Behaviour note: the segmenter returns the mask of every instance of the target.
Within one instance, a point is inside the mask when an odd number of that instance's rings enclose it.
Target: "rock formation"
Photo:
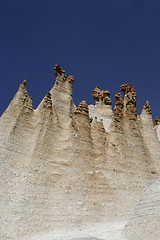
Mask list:
[[[122,120],[123,116],[123,111],[124,105],[121,94],[119,93],[115,95],[116,100],[114,112],[114,120],[119,122],[120,121]]]
[[[124,94],[124,109],[125,117],[130,119],[131,120],[136,120],[137,116],[136,103],[136,91],[132,86],[131,84],[125,84],[121,85],[120,89]]]
[[[153,113],[151,112],[151,108],[148,100],[143,107],[144,111],[145,109],[147,113],[149,114]]]
[[[98,87],[97,87],[92,91],[92,95],[93,97],[96,101],[96,102],[100,103],[104,103],[106,105],[111,105],[111,99],[109,98],[110,94],[111,93],[107,90],[103,91],[105,90],[102,90]]]
[[[114,111],[112,108],[109,90],[102,90],[97,86],[92,93],[96,105],[88,105],[84,100],[76,107],[73,101],[72,94],[73,76],[66,76],[65,71],[58,65],[54,65],[56,80],[54,86],[46,95],[37,108],[33,109],[32,100],[27,93],[25,80],[23,81],[13,99],[6,110],[0,118],[0,138],[1,180],[0,184],[1,196],[0,240],[10,239],[15,240],[35,240],[90,239],[101,239],[124,240],[137,239],[156,240],[159,236],[159,229],[160,217],[158,213],[160,189],[159,183],[160,167],[160,121],[157,117],[153,123],[151,109],[148,100],[143,108],[141,115],[137,115],[136,102],[136,92],[131,84],[124,84],[119,88],[124,94],[124,100],[120,93],[115,95],[116,101]]]

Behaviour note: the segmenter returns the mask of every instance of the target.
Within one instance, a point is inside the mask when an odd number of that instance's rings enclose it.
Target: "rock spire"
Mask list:
[[[154,121],[154,125],[160,125],[160,120],[158,116],[157,116],[155,120]]]
[[[96,102],[97,103],[102,103],[106,105],[111,105],[111,99],[109,98],[110,94],[111,93],[107,90],[103,91],[105,90],[102,90],[98,87],[97,87],[92,91],[92,95]]]
[[[145,103],[142,110],[144,110],[149,114],[153,113],[151,111],[151,107],[149,103],[149,101],[145,101],[147,102]]]
[[[114,113],[114,120],[118,122],[120,122],[122,120],[123,116],[124,103],[122,97],[123,96],[119,93],[118,92],[115,96],[116,99]]]
[[[119,92],[115,96],[116,101],[114,111],[111,106],[110,92],[97,87],[91,92],[96,103],[89,105],[83,100],[76,108],[72,96],[72,86],[74,79],[73,75],[67,76],[61,66],[54,65],[56,80],[54,86],[44,97],[37,109],[33,109],[32,101],[27,92],[25,79],[21,84],[11,103],[0,118],[0,156],[1,166],[0,171],[1,179],[0,183],[1,195],[0,207],[1,211],[0,226],[0,239],[24,240],[79,239],[84,239],[88,236],[93,239],[117,239],[122,240],[139,239],[154,240],[155,230],[159,235],[159,224],[160,220],[158,199],[160,191],[159,182],[153,184],[160,174],[160,119],[156,118],[154,125],[151,115],[151,110],[149,102],[145,104],[141,115],[137,115],[136,104],[136,92],[131,84],[123,84],[119,89],[123,92],[124,98]],[[140,198],[142,194],[151,185],[151,190],[146,192],[142,202]],[[151,216],[147,215],[150,210]]]
[[[77,114],[83,114],[88,116],[89,115],[89,111],[87,102],[86,101],[82,101],[82,103],[81,101],[74,113]]]
[[[132,86],[131,84],[124,84],[120,86],[120,90],[124,93],[124,113],[125,117],[126,117],[130,120],[136,120],[137,118],[136,100],[136,91]]]

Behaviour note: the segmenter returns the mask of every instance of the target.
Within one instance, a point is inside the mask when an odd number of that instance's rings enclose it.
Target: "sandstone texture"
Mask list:
[[[151,110],[148,100],[143,108],[141,115],[137,115],[136,102],[136,91],[131,84],[124,84],[120,86],[121,93],[115,94],[116,102],[113,111],[111,105],[110,92],[96,87],[92,93],[96,105],[88,105],[84,100],[76,107],[73,101],[72,94],[73,76],[66,76],[65,72],[59,65],[55,65],[55,72],[56,80],[54,86],[46,95],[37,108],[33,110],[32,99],[27,92],[25,79],[20,85],[18,90],[8,107],[0,118],[0,159],[1,163],[0,172],[1,177],[0,186],[0,240],[103,240],[126,240],[135,239],[156,240],[160,239],[160,136],[160,121],[158,117],[153,122]]]

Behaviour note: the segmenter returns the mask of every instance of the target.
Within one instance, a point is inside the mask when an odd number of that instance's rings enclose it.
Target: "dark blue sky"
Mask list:
[[[97,86],[111,91],[113,101],[115,93],[119,92],[119,86],[124,83],[129,83],[133,84],[137,91],[137,105],[139,113],[146,100],[150,101],[154,118],[158,115],[160,116],[160,0],[50,0],[0,0],[0,81],[1,85],[0,92],[0,114],[5,110],[23,79],[27,79],[27,88],[29,93],[33,98],[35,108],[44,96],[50,89],[54,83],[53,66],[57,64],[61,65],[68,75],[72,73],[75,77],[74,90],[74,100],[76,105],[82,100],[87,100],[88,104],[93,103],[91,91]]]

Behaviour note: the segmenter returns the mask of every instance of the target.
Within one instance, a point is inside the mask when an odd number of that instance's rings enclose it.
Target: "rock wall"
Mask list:
[[[72,98],[72,87],[74,80],[73,76],[68,77],[59,65],[55,65],[56,82],[51,90],[44,98],[37,109],[33,110],[32,99],[28,95],[26,88],[26,81],[23,81],[9,106],[0,118],[0,140],[1,180],[0,184],[1,196],[0,240],[10,239],[15,240],[26,239],[30,240],[37,239],[44,240],[81,238],[118,239],[138,239],[137,236],[144,236],[138,229],[137,224],[142,218],[135,213],[143,192],[158,178],[160,169],[160,156],[159,125],[158,117],[153,123],[149,101],[144,105],[141,116],[137,115],[136,104],[136,92],[130,84],[123,84],[119,89],[123,92],[124,97],[119,93],[115,95],[116,105],[112,112],[110,92],[96,87],[92,93],[95,100],[95,105],[89,105],[83,100],[76,108]],[[145,239],[156,239],[153,232]],[[134,217],[134,225],[131,229],[133,219]],[[143,207],[142,200],[139,205]],[[144,224],[144,229],[149,227]],[[134,235],[137,230],[139,235]],[[136,237],[131,237],[128,232]],[[159,216],[155,223],[159,222]],[[158,230],[155,226],[156,235]]]

